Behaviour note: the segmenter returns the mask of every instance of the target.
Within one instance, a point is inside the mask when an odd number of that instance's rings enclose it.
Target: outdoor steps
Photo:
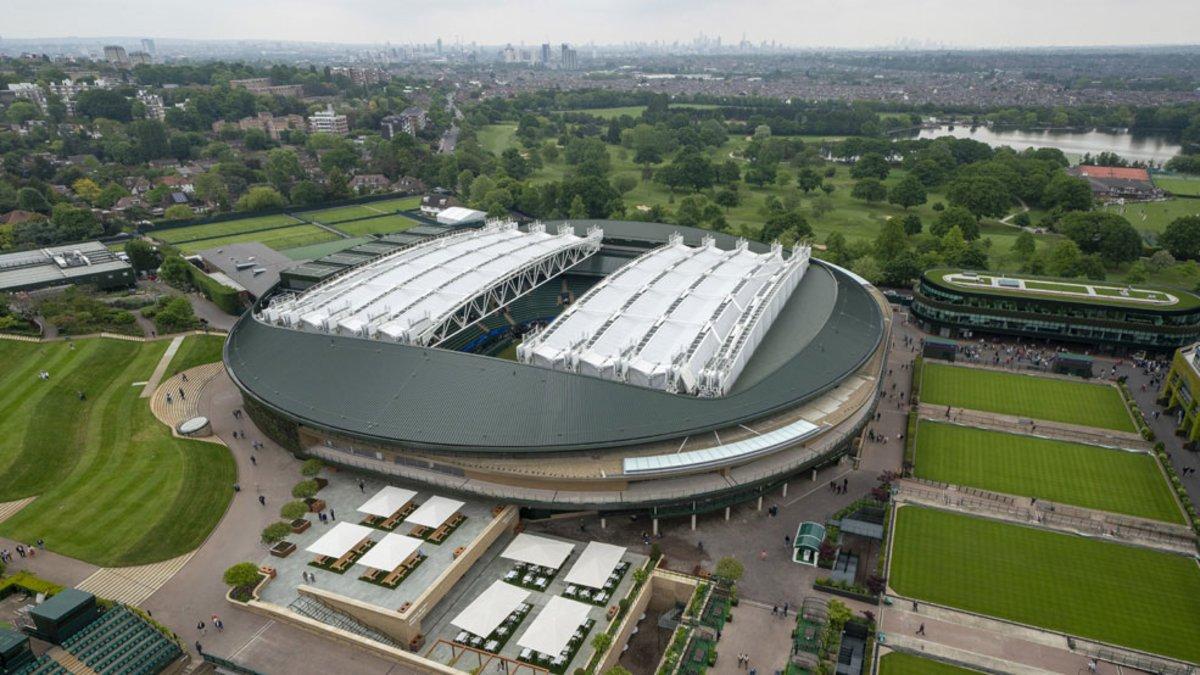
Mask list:
[[[1146,441],[1137,433],[1042,420],[1036,420],[1036,429],[1031,428],[1030,418],[951,407],[948,417],[945,406],[921,402],[919,408],[919,417],[926,420],[956,423],[968,426],[1005,432],[1044,437],[1073,442],[1110,447],[1116,446],[1129,449],[1149,451],[1153,449],[1153,444]]]
[[[195,367],[176,375],[161,383],[153,393],[151,399],[151,411],[160,421],[174,429],[182,422],[199,415],[199,404],[205,387],[224,372],[223,364],[218,362]],[[182,387],[185,397],[181,400],[177,394]],[[170,392],[173,402],[168,404],[165,397]],[[182,374],[187,374],[188,380],[183,382]]]
[[[92,593],[97,596],[134,606],[138,606],[164,585],[181,569],[188,563],[196,551],[192,551],[175,558],[151,564],[127,567],[109,568],[101,568],[78,584],[75,588]]]
[[[89,667],[82,661],[66,650],[59,648],[55,648],[49,652],[49,656],[70,672],[77,675],[96,675],[96,671]]]
[[[13,501],[0,503],[0,524],[10,518],[34,500],[36,496],[31,496],[25,498]]]

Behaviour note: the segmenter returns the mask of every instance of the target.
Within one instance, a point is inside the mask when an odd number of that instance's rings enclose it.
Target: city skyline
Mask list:
[[[218,0],[199,6],[166,6],[146,0],[131,0],[119,11],[76,0],[65,0],[52,6],[28,5],[8,9],[2,38],[13,39],[95,38],[140,35],[169,39],[294,41],[357,44],[432,42],[440,38],[448,45],[565,42],[579,44],[688,43],[701,33],[735,46],[745,36],[752,44],[771,43],[794,48],[866,48],[901,44],[991,48],[1195,44],[1194,26],[1200,23],[1200,5],[1180,0],[1167,0],[1162,10],[1174,20],[1162,23],[1113,21],[1116,17],[1139,7],[1128,0],[1070,1],[1050,4],[1025,1],[966,5],[945,0],[902,0],[885,4],[876,0],[818,0],[806,3],[767,0],[748,13],[744,5],[727,0],[686,4],[673,0],[649,7],[629,0],[585,0],[546,13],[545,7],[524,0],[500,5],[471,0],[452,3],[412,2],[398,12],[395,5],[373,0],[325,3],[264,0],[248,3]]]

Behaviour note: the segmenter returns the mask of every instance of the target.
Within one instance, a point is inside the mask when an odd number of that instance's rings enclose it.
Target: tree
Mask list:
[[[966,240],[974,240],[980,236],[978,222],[972,213],[964,207],[958,206],[952,206],[941,212],[929,231],[938,238],[943,237],[953,227],[958,227]]]
[[[858,275],[872,283],[880,283],[883,278],[883,272],[882,267],[878,261],[872,255],[865,255],[854,260],[851,264],[851,270]]]
[[[952,205],[962,206],[972,213],[977,219],[983,217],[998,217],[1006,213],[1012,200],[1011,195],[999,179],[987,176],[967,176],[954,179],[947,187],[947,198]]]
[[[319,491],[319,484],[314,480],[308,479],[299,482],[293,486],[291,493],[294,498],[303,500],[311,498]]]
[[[297,499],[286,502],[280,509],[280,513],[281,517],[291,520],[302,518],[305,514],[309,512],[309,508],[305,502]]]
[[[103,229],[96,215],[89,209],[75,207],[65,203],[59,203],[54,206],[51,213],[51,220],[59,231],[61,241],[78,241],[93,238],[100,235]]]
[[[851,192],[852,197],[869,202],[877,202],[881,201],[887,197],[888,193],[886,188],[880,180],[873,178],[863,178],[855,183]]]
[[[194,329],[199,324],[191,304],[185,296],[174,296],[161,303],[154,316],[154,320],[157,331],[162,334],[178,333]]]
[[[857,179],[874,178],[881,181],[887,178],[890,172],[890,168],[886,160],[882,154],[869,152],[862,155],[850,169],[850,177]]]
[[[283,197],[275,188],[264,186],[257,186],[252,188],[236,202],[236,211],[256,211],[282,207],[286,203]]]
[[[908,249],[908,236],[905,232],[903,226],[897,219],[893,218],[884,223],[874,242],[874,252],[877,259],[885,265]]]
[[[714,569],[714,574],[735,584],[744,575],[744,566],[736,557],[726,556],[718,560]]]
[[[1098,254],[1107,265],[1114,265],[1135,260],[1141,255],[1142,243],[1141,237],[1128,221],[1118,214],[1105,212],[1072,212],[1065,215],[1060,222],[1059,228],[1065,235],[1076,243],[1083,254]]]
[[[6,114],[9,121],[15,124],[22,124],[30,120],[36,119],[40,116],[40,112],[37,106],[28,101],[18,100],[11,104],[8,109]]]
[[[739,192],[735,186],[721,189],[717,191],[713,198],[717,204],[728,209],[738,206],[741,200]]]
[[[575,219],[586,219],[588,215],[587,209],[585,203],[580,195],[575,195],[571,202],[568,214],[568,218]]]
[[[323,200],[324,193],[320,187],[316,183],[306,180],[302,180],[297,182],[291,189],[289,196],[292,203],[302,205],[316,204]]]
[[[1143,260],[1138,260],[1131,265],[1125,279],[1130,283],[1139,283],[1143,282],[1148,278],[1149,270],[1147,263]]]
[[[1036,242],[1032,234],[1027,231],[1022,231],[1017,237],[1013,245],[1012,249],[1019,259],[1023,261],[1027,261],[1031,259],[1036,251]]]
[[[181,289],[188,289],[191,285],[191,266],[188,262],[178,255],[169,255],[163,261],[158,270],[158,276],[171,286]]]
[[[191,208],[183,204],[176,204],[165,209],[164,214],[165,219],[170,221],[179,220],[185,220],[193,217],[194,213]]]
[[[968,249],[968,245],[963,234],[961,229],[958,225],[954,225],[940,238],[939,245],[939,251],[946,262],[952,265],[962,265]]]
[[[1077,244],[1073,240],[1065,239],[1055,244],[1050,250],[1046,259],[1046,267],[1052,275],[1071,278],[1079,276],[1083,273],[1081,266],[1082,255]]]
[[[902,222],[905,233],[912,236],[922,233],[923,225],[919,216],[913,212],[905,215],[901,222]]]
[[[888,199],[889,203],[900,205],[905,209],[923,204],[927,201],[927,194],[924,186],[915,176],[907,175],[888,192]]]
[[[626,174],[617,175],[613,180],[613,186],[620,194],[626,194],[634,189],[637,185],[638,181],[636,177]]]
[[[608,650],[613,641],[613,636],[606,632],[599,632],[593,637],[592,644],[597,653],[602,653]]]
[[[1093,203],[1093,198],[1090,186],[1086,180],[1074,177],[1064,173],[1058,173],[1047,184],[1043,192],[1042,205],[1051,209],[1056,208],[1063,211],[1082,211],[1091,210]]]
[[[50,205],[43,193],[35,188],[29,187],[23,187],[17,193],[17,206],[22,210],[46,213],[50,212]]]
[[[835,208],[832,199],[827,196],[819,196],[812,201],[811,208],[815,217],[819,219],[829,213]]]
[[[129,100],[122,94],[116,90],[104,89],[89,89],[79,93],[76,99],[76,113],[80,116],[92,119],[104,118],[121,122],[129,122],[132,118],[132,106]]]
[[[819,187],[823,181],[821,177],[811,168],[806,167],[797,173],[797,186],[806,194]]]
[[[324,468],[324,464],[319,458],[311,458],[302,463],[300,471],[302,475],[310,478],[318,476]]]
[[[291,530],[289,524],[281,521],[277,521],[265,527],[261,533],[261,541],[268,546],[273,545],[286,538]]]
[[[71,186],[76,195],[88,202],[94,204],[99,199],[101,192],[100,188],[91,178],[81,178],[73,182]]]
[[[785,233],[790,233],[793,241],[812,235],[812,229],[802,214],[797,210],[789,210],[773,212],[766,220],[760,234],[760,240],[768,243],[782,238]]]
[[[745,173],[744,180],[748,183],[757,187],[761,187],[774,182],[778,169],[776,164],[764,162],[756,162],[749,167]]]
[[[295,152],[290,149],[280,148],[269,151],[263,167],[268,180],[280,192],[287,190],[292,183],[305,177],[305,172]]]
[[[223,580],[226,585],[236,588],[252,586],[258,583],[261,576],[259,572],[258,566],[250,562],[241,562],[230,567],[223,573]]]
[[[882,270],[882,283],[892,286],[907,286],[921,274],[922,267],[916,254],[911,251],[903,251],[884,264]]]
[[[158,268],[161,262],[161,257],[158,251],[148,242],[142,239],[132,239],[125,244],[124,251],[129,258],[132,266],[139,272],[150,271]]]
[[[1159,237],[1158,241],[1175,259],[1194,260],[1200,259],[1200,216],[1185,216],[1176,219],[1170,223]]]
[[[1176,260],[1168,250],[1158,250],[1151,255],[1147,262],[1148,270],[1154,272],[1161,272],[1176,264]]]

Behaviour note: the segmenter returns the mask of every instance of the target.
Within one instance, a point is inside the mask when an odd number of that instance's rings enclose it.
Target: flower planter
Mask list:
[[[314,477],[312,480],[317,484],[318,490],[322,489],[327,486],[329,482],[327,479],[320,477]]]
[[[310,512],[315,513],[322,511],[326,508],[326,503],[324,500],[315,498],[309,498],[305,500]]]
[[[298,518],[290,522],[291,531],[296,534],[302,533],[311,527],[311,522],[304,518]]]
[[[285,558],[296,550],[296,546],[294,543],[287,541],[281,541],[272,546],[269,551],[271,555],[276,557]]]

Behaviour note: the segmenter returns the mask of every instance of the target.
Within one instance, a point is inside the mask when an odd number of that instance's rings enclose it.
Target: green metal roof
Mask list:
[[[54,622],[60,621],[81,606],[93,601],[95,596],[87,592],[71,588],[66,588],[33,609],[32,614]]]
[[[22,633],[4,628],[0,628],[0,655],[8,653],[28,641],[28,637]]]
[[[944,279],[947,274],[973,271],[953,268],[934,268],[924,272],[923,277],[927,282],[962,293],[1003,296],[1013,298],[1049,301],[1068,304],[1106,305],[1155,313],[1175,313],[1194,310],[1200,307],[1200,296],[1184,289],[1154,284],[1137,284],[1134,290],[1157,292],[1174,295],[1179,301],[1168,305],[1149,304],[1113,295],[1095,296],[1066,296],[1049,293],[1040,293],[1035,289],[1010,289],[951,282]],[[1077,285],[1124,286],[1121,283],[994,272],[976,272],[981,277],[1001,277],[1041,282]]]
[[[797,405],[834,387],[873,355],[882,338],[883,316],[870,291],[841,270],[816,260],[800,285],[824,284],[835,298],[827,311],[810,312],[799,287],[775,324],[795,327],[807,320],[820,323],[802,332],[810,338],[801,347],[773,329],[751,359],[746,372],[755,371],[758,359],[769,358],[771,365],[723,398],[697,398],[472,354],[356,338],[304,332],[263,324],[247,313],[232,330],[225,346],[225,365],[240,387],[265,405],[308,425],[367,439],[431,450],[526,452],[591,449],[665,440],[748,422]],[[691,244],[710,232],[648,223],[572,221],[582,231],[594,223],[619,236],[664,243],[671,231],[680,231]],[[735,238],[716,234],[719,245],[732,246]]]
[[[799,526],[794,542],[794,548],[809,548],[814,550],[818,550],[826,535],[826,528],[818,522],[806,521]]]

